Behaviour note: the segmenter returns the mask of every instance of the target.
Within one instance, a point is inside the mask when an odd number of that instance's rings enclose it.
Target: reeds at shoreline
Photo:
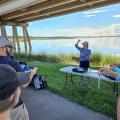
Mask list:
[[[20,55],[20,59],[24,58],[24,60],[26,59],[32,61],[32,60],[45,62],[61,63],[70,64],[79,64],[79,54],[65,54],[51,55],[44,52],[45,53],[41,53],[38,55],[27,55],[25,59],[25,55],[24,53]],[[91,66],[99,67],[100,66],[109,66],[114,63],[120,63],[120,56],[104,55],[100,53],[93,53],[91,56],[90,62],[91,60]],[[18,54],[14,54],[15,58],[19,59],[17,55]]]

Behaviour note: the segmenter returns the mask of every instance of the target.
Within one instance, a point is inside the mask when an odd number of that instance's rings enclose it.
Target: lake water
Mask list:
[[[32,46],[33,54],[38,54],[42,53],[46,52],[45,53],[57,55],[58,54],[68,54],[72,53],[74,54],[78,53],[78,51],[74,46],[75,42],[76,44],[77,39],[61,39],[53,40],[55,39],[50,40],[46,39],[47,40],[31,40]],[[89,46],[90,50],[91,48],[92,53],[97,52],[99,52],[103,54],[112,55],[120,55],[120,37],[104,37],[99,38],[84,38],[80,39],[83,40],[80,42],[87,41],[88,41],[90,45]],[[24,44],[23,42],[19,45],[21,45],[22,52],[24,52]]]

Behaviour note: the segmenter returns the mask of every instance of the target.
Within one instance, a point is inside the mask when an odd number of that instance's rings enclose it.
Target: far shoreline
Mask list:
[[[49,40],[47,39],[51,40],[64,39],[73,39],[86,38],[106,38],[110,37],[108,38],[112,37],[110,38],[115,37],[120,37],[120,35],[115,35],[117,36],[50,36],[46,37],[34,36],[30,36],[30,39],[33,40]],[[8,36],[8,40],[9,38],[10,40],[14,38],[12,36]],[[19,36],[19,39],[23,39],[23,36]]]

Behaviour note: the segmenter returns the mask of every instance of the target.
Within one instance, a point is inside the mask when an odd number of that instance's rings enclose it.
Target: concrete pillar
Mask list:
[[[13,45],[14,51],[12,51],[16,53],[16,37],[14,31],[14,26],[12,26],[13,38]]]

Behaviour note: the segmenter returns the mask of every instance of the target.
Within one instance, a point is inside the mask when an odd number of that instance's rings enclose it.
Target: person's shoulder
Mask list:
[[[4,56],[0,56],[0,61],[3,62],[7,62],[11,61],[8,57]]]
[[[22,70],[21,66],[20,65],[17,61],[11,59],[10,61],[10,65],[18,72],[21,72]]]
[[[12,63],[16,63],[17,65],[17,61],[14,60],[9,57],[4,58],[8,61]]]
[[[3,56],[4,57],[0,57],[0,64],[7,64],[14,68],[17,72],[18,72],[22,71],[21,67],[18,62],[10,58]]]
[[[1,59],[3,63],[14,64],[18,64],[18,62],[8,57],[4,56],[0,57],[0,59]]]

